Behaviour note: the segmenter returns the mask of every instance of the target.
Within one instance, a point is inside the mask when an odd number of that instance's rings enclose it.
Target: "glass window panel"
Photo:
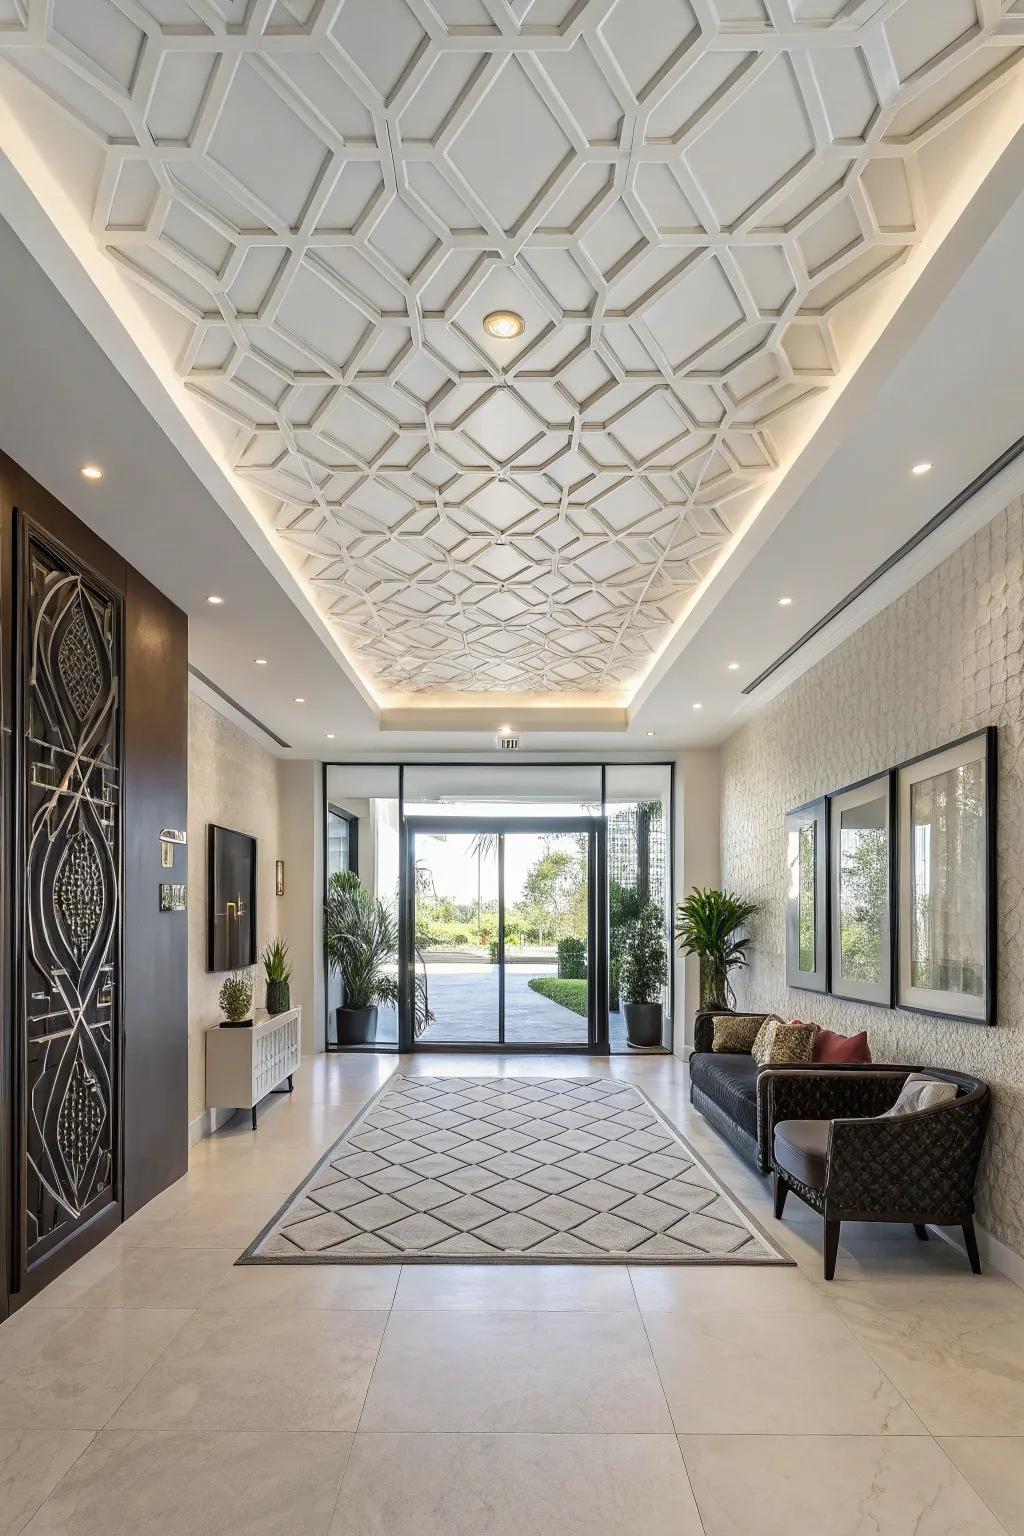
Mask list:
[[[623,954],[641,910],[651,901],[661,909],[666,953],[671,953],[671,855],[669,836],[670,767],[657,764],[607,765],[605,780],[605,810],[607,818],[608,905],[609,923],[609,1036],[613,1048],[625,1046],[626,1032],[621,1008],[620,979]],[[666,986],[662,998],[665,1015],[663,1043],[671,1044],[670,997]]]
[[[986,850],[985,766],[981,758],[955,766],[910,785],[911,851],[911,986],[981,999],[985,990]]]
[[[356,869],[363,887],[397,915],[399,891],[399,834],[398,768],[394,764],[330,765],[327,770],[328,876],[352,865],[348,847],[353,837],[357,851]],[[376,1044],[392,1047],[398,1043],[398,1016],[396,1007],[382,1004],[378,1010]],[[343,985],[336,971],[331,970],[327,980],[328,1038],[334,1037],[333,1010],[343,1004]],[[331,811],[331,807],[354,818],[352,823]]]
[[[877,799],[841,810],[839,836],[839,934],[841,974],[844,980],[875,984],[883,981],[883,945],[887,927],[889,871],[886,798],[881,794]]]
[[[589,765],[526,765],[497,763],[478,765],[416,765],[405,768],[404,801],[407,816],[440,815],[487,817],[500,815],[559,816],[600,815],[601,783],[600,767]]]

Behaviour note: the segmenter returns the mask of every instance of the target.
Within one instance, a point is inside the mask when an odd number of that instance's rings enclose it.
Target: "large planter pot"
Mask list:
[[[374,1044],[376,1037],[378,1009],[375,1005],[367,1008],[357,1009],[342,1007],[336,1008],[336,1023],[337,1041],[340,1046]]]
[[[290,999],[290,983],[286,981],[268,981],[266,989],[266,1007],[269,1014],[278,1014],[289,1011],[291,1006]]]
[[[624,1003],[622,1009],[627,1031],[628,1044],[635,1047],[646,1048],[661,1046],[662,1041],[663,1011],[661,1003],[642,1004],[638,1003]]]

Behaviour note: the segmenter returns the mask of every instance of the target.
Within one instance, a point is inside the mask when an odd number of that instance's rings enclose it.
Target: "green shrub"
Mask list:
[[[567,937],[559,940],[557,946],[557,973],[559,979],[587,979],[587,948],[586,941],[577,937]]]
[[[584,1018],[588,1018],[588,985],[585,979],[572,978],[536,977],[529,980],[528,986],[540,995],[568,1009]]]
[[[492,939],[489,943],[489,955],[490,963],[496,965],[499,960],[499,947],[497,939]]]
[[[661,1000],[663,990],[668,981],[668,962],[664,934],[664,918],[661,908],[652,902],[645,907],[626,941],[623,952],[621,970],[621,990],[623,1001],[630,1004],[652,1004]]]
[[[219,1003],[224,1016],[229,1022],[237,1023],[246,1019],[251,1013],[253,997],[253,984],[248,971],[233,972],[223,981],[219,994]]]

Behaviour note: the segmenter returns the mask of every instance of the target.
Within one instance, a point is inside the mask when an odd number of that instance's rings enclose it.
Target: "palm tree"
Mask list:
[[[482,863],[484,858],[489,856],[496,850],[498,843],[498,834],[481,832],[474,836],[470,845],[470,854],[476,857],[478,869],[477,910],[477,929],[479,938],[482,924]]]

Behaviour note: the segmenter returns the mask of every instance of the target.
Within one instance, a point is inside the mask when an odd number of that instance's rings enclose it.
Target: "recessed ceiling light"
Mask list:
[[[215,606],[223,605],[224,601],[222,596],[215,594],[210,594],[207,599],[208,604]]]
[[[258,657],[254,659],[255,664],[260,666],[264,666],[268,665],[268,659],[263,657]]]
[[[932,470],[933,464],[929,461],[922,461],[912,466],[912,474],[916,476],[923,476]]]
[[[739,669],[739,663],[734,661],[728,664],[728,670],[734,671]]]
[[[698,702],[694,702],[692,706],[693,710],[702,710],[702,703]]]
[[[792,605],[792,598],[788,596],[782,596],[778,601],[780,606],[788,606]]]
[[[89,463],[83,465],[80,472],[83,478],[93,481],[100,481],[103,477],[103,471],[101,467],[95,464]]]
[[[489,313],[484,319],[483,324],[485,330],[491,337],[501,340],[515,339],[523,334],[525,330],[525,322],[519,314],[511,311],[497,311]]]
[[[305,698],[301,696],[295,696],[294,702],[298,704],[305,704]]]
[[[326,733],[326,740],[335,740],[335,733]]]
[[[654,737],[656,733],[652,730],[648,730],[646,734],[649,737]]]

